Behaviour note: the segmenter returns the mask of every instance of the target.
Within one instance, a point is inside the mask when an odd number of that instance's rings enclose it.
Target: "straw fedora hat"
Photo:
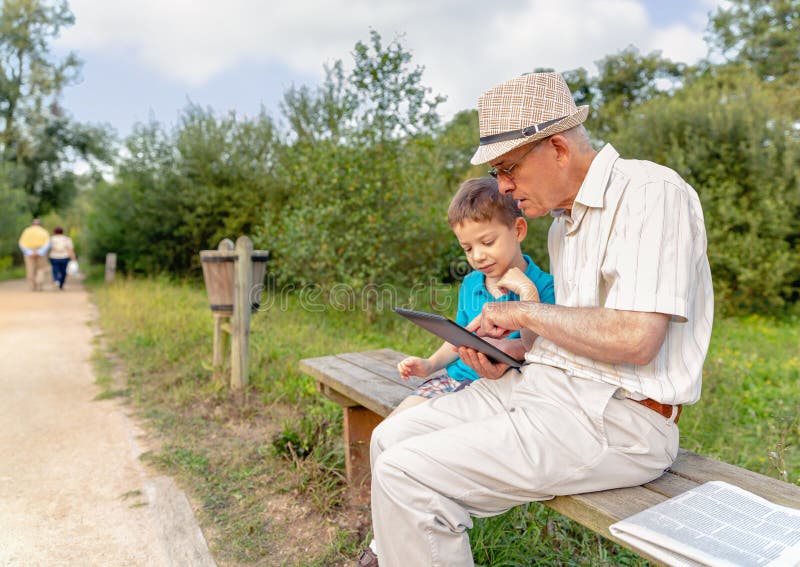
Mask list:
[[[503,83],[485,92],[478,100],[480,140],[480,145],[470,162],[475,165],[488,162],[518,147],[547,137],[574,127],[584,122],[588,115],[588,106],[577,107],[567,84],[559,73],[548,72],[526,74]]]

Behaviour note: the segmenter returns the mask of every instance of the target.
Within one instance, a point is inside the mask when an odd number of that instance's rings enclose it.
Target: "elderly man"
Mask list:
[[[467,532],[473,517],[494,516],[522,503],[563,495],[643,484],[661,475],[677,456],[680,407],[699,400],[702,368],[711,334],[713,297],[702,211],[696,192],[673,171],[650,162],[622,159],[610,144],[595,152],[582,125],[588,114],[587,107],[577,108],[563,78],[557,73],[533,73],[511,80],[485,92],[479,100],[480,144],[472,163],[489,163],[502,191],[513,195],[528,218],[550,214],[555,218],[549,233],[549,250],[556,291],[556,306],[530,302],[488,303],[471,328],[488,337],[500,337],[513,330],[522,329],[526,363],[519,371],[489,361],[484,355],[462,347],[460,356],[486,378],[457,393],[437,398],[381,423],[371,440],[373,524],[380,566],[473,565]]]
[[[47,230],[41,226],[41,222],[38,218],[34,218],[29,226],[23,230],[18,242],[19,247],[24,259],[26,270],[26,277],[30,286],[33,291],[41,291],[48,266],[47,253],[50,246],[50,236]]]

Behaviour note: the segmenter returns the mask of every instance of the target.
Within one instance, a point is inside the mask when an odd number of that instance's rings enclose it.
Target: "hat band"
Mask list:
[[[569,115],[561,117],[538,124],[537,124],[521,129],[488,136],[481,137],[479,141],[481,146],[494,143],[522,138],[526,138],[534,135],[544,129],[569,117]]]

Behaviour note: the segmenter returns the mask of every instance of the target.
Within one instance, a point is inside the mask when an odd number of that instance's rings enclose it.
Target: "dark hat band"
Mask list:
[[[494,143],[530,137],[536,134],[542,130],[569,117],[568,115],[558,118],[517,130],[502,133],[483,137],[480,138],[479,143],[481,146]]]

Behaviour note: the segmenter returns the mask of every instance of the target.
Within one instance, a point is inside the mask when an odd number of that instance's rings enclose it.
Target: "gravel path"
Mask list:
[[[118,400],[95,401],[98,389],[90,360],[93,350],[92,307],[80,283],[73,278],[62,291],[31,292],[23,280],[0,282],[0,566],[214,566],[187,499],[170,478],[153,476],[140,462],[142,433]]]

